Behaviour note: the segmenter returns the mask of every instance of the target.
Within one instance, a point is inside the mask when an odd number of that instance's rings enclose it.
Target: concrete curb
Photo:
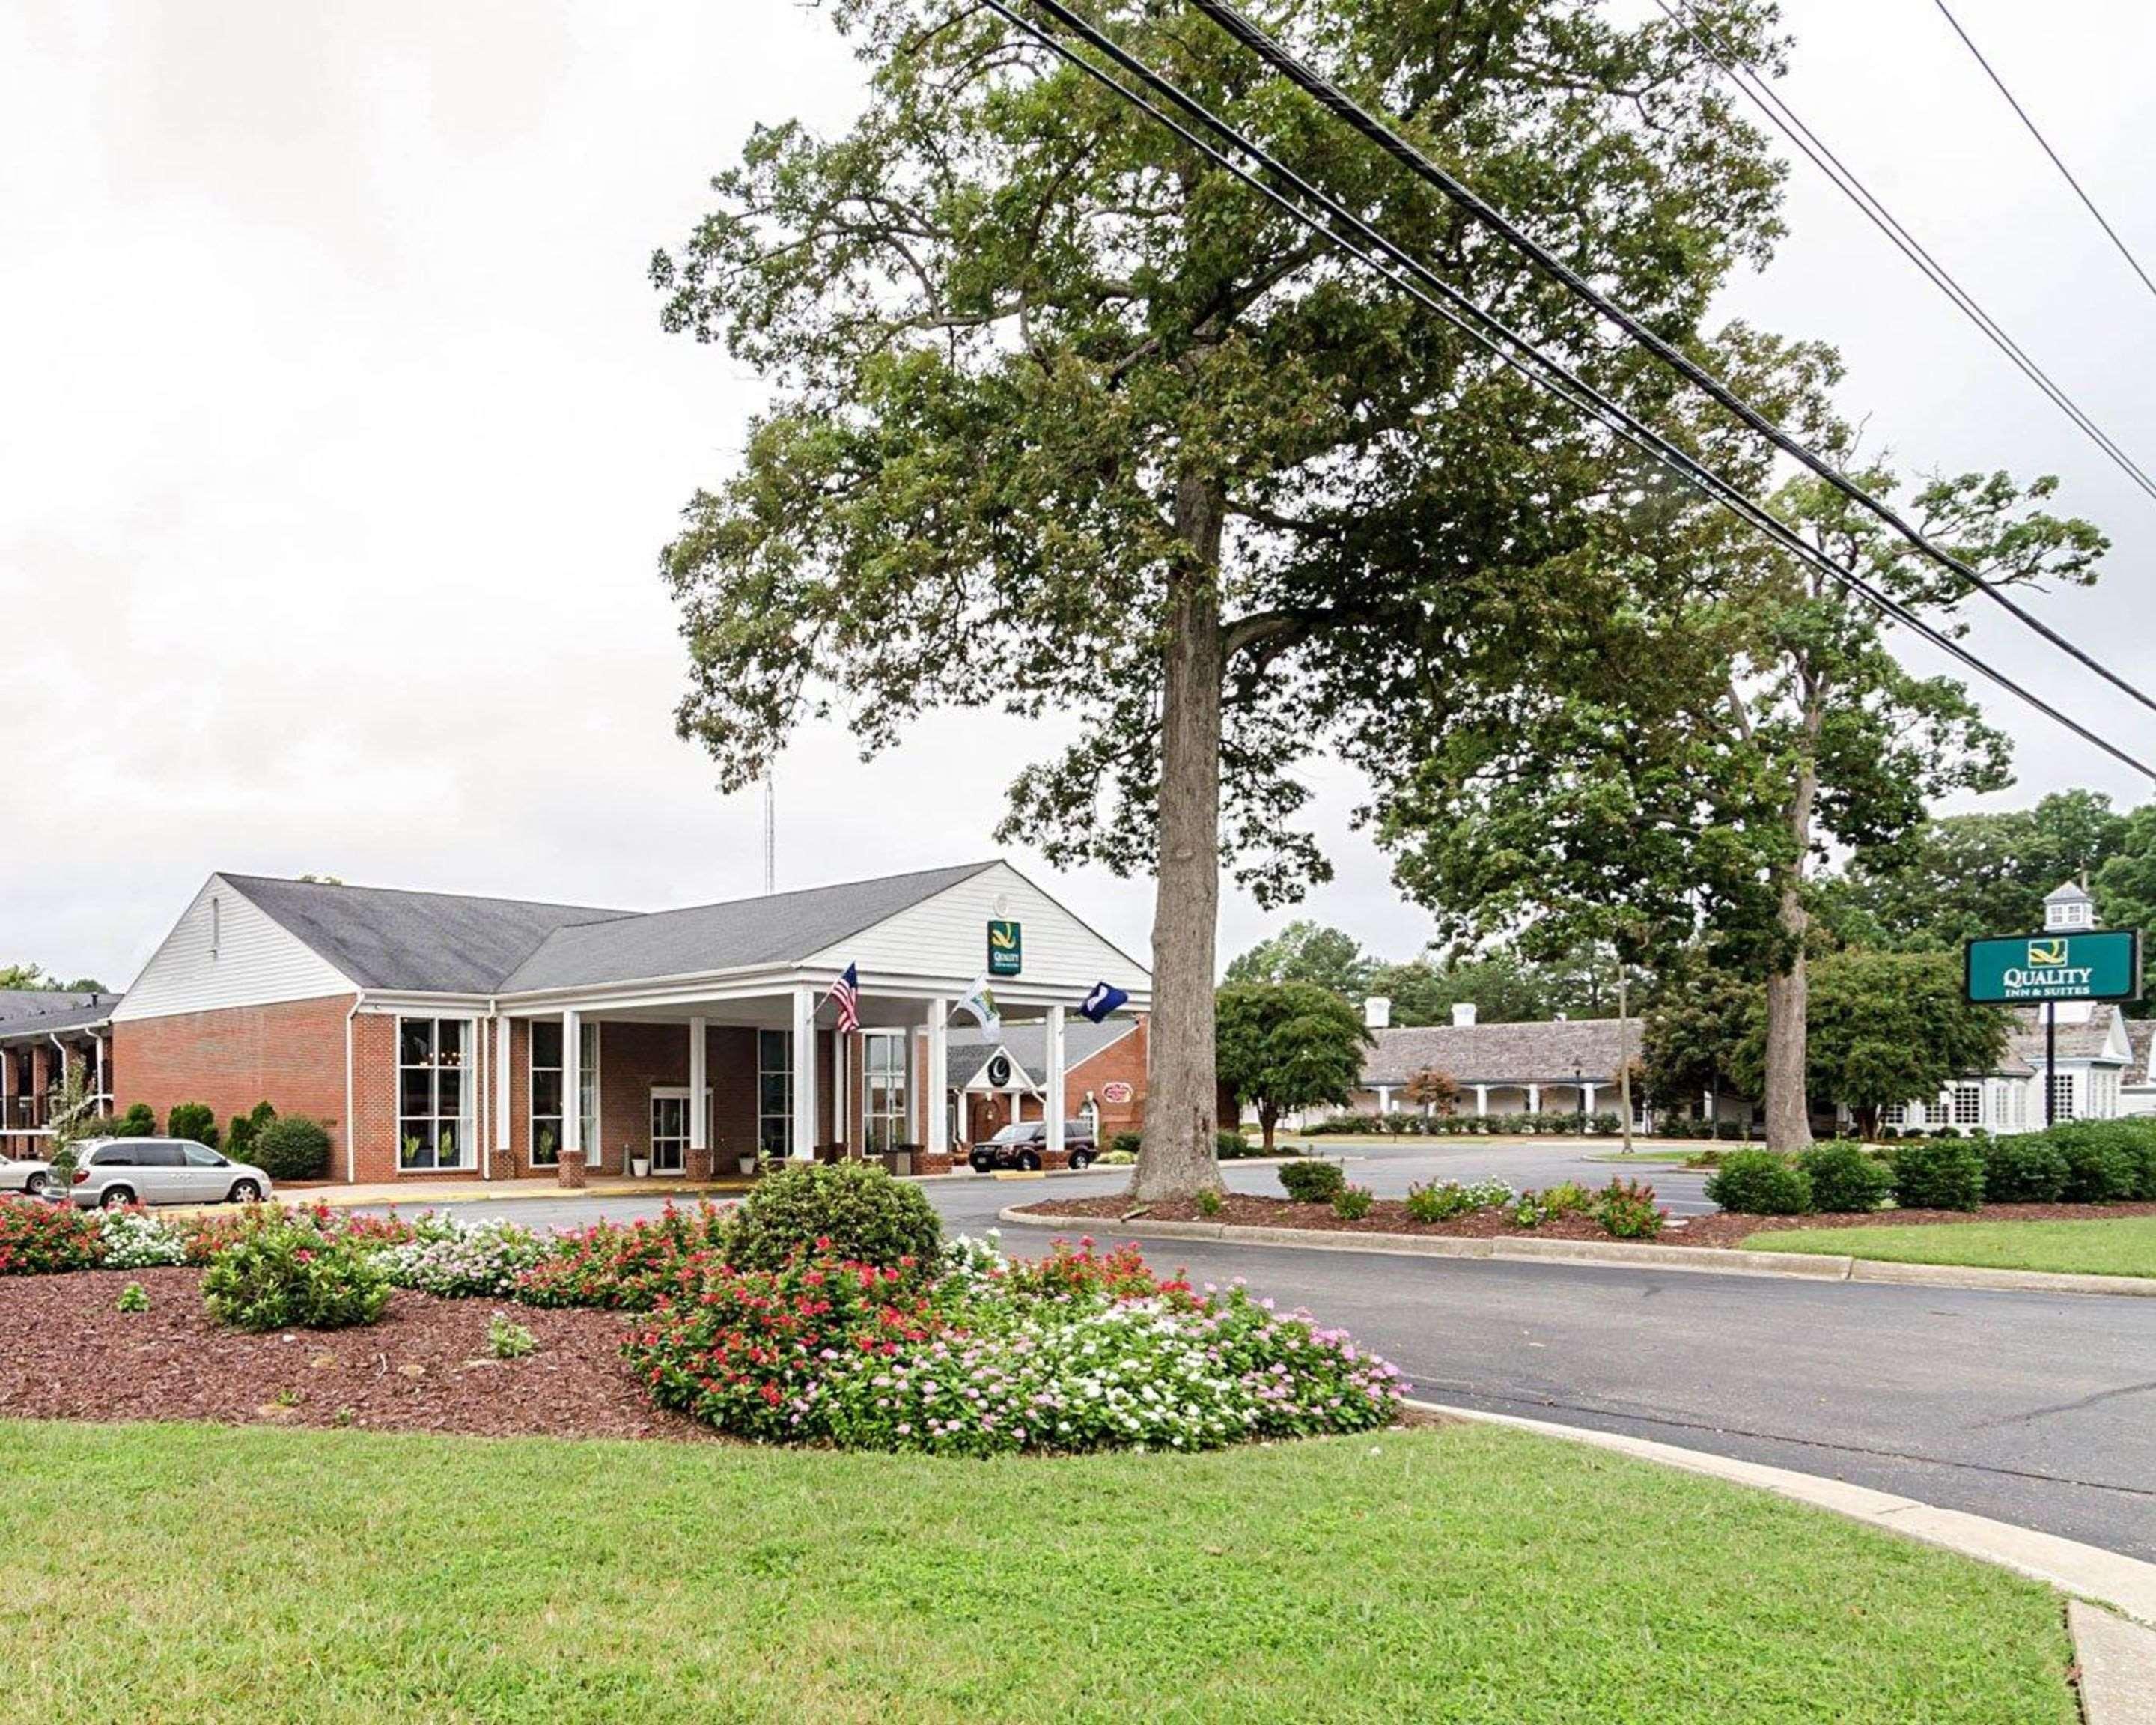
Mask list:
[[[1556,1240],[1331,1232],[1194,1222],[1045,1215],[1014,1204],[1000,1211],[998,1220],[1009,1225],[1048,1226],[1132,1239],[1198,1240],[1291,1250],[1574,1264],[1592,1267],[1669,1271],[1685,1273],[2156,1298],[2156,1279],[1894,1263],[1835,1255],[1754,1252],[1735,1249]]]
[[[2156,1625],[2156,1564],[2062,1538],[1834,1480],[1609,1432],[1424,1401],[1409,1401],[1405,1406],[1435,1415],[1523,1430],[1765,1491],[2021,1574],[2079,1597],[2109,1606],[2142,1625]],[[2140,1669],[2143,1681],[2156,1680],[2156,1662]],[[2156,1651],[2156,1636],[2136,1644]]]
[[[2148,1725],[2156,1721],[2156,1631],[2118,1619],[2077,1599],[2068,1601],[2067,1617],[2080,1670],[2081,1701],[2087,1725]]]

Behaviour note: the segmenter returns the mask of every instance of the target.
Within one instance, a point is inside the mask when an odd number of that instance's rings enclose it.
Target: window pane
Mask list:
[[[399,1113],[405,1116],[432,1115],[434,1075],[430,1068],[405,1068],[400,1073],[399,1094]]]
[[[400,1064],[406,1066],[423,1066],[431,1065],[433,1060],[434,1022],[431,1019],[399,1019]]]
[[[559,1022],[534,1021],[531,1027],[531,1059],[533,1068],[551,1067],[558,1069],[562,1064],[562,1028]]]
[[[400,1122],[399,1166],[405,1168],[428,1168],[434,1166],[434,1122],[430,1118],[406,1118]]]
[[[441,1070],[438,1076],[439,1103],[435,1111],[444,1119],[454,1120],[462,1118],[463,1081],[465,1075],[460,1069],[451,1068]]]
[[[462,1167],[462,1148],[465,1140],[459,1122],[448,1118],[438,1122],[436,1139],[436,1166],[444,1168]]]
[[[535,1116],[531,1122],[532,1136],[530,1154],[533,1166],[549,1167],[557,1165],[562,1125],[561,1116],[556,1114],[546,1117]]]
[[[550,1117],[558,1122],[562,1111],[562,1078],[559,1069],[546,1071],[534,1070],[531,1082],[531,1111],[534,1117]]]
[[[458,1065],[463,1063],[466,1025],[465,1022],[459,1019],[437,1020],[436,1030],[438,1060],[444,1065]]]

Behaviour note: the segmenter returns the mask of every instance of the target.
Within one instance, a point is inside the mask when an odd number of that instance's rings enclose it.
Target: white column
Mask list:
[[[792,999],[793,1078],[792,1154],[796,1158],[813,1161],[816,1146],[816,1058],[814,1021],[818,995],[813,986],[796,986]]]
[[[495,1131],[493,1139],[495,1149],[506,1153],[511,1149],[511,1020],[506,1015],[496,1018],[494,1071]]]
[[[1527,1087],[1527,1111],[1531,1114],[1541,1112],[1541,1095],[1539,1086],[1531,1085]]]
[[[101,1098],[106,1089],[105,1079],[105,1039],[100,1034],[94,1037],[95,1070],[95,1091]]]
[[[1046,1112],[1045,1144],[1045,1160],[1054,1161],[1065,1148],[1065,1009],[1060,1004],[1048,1007],[1046,1019]]]
[[[950,1147],[947,1083],[947,1019],[950,1009],[948,1000],[939,999],[930,1001],[928,1009],[924,1093],[927,1117],[926,1152],[931,1156],[947,1155]]]
[[[582,1086],[582,1014],[572,1009],[562,1013],[562,1152],[586,1151],[588,1147],[583,1144],[581,1102]]]
[[[1391,1088],[1381,1086],[1377,1089],[1380,1115],[1390,1115],[1394,1111]]]
[[[1474,1086],[1477,1117],[1486,1117],[1488,1111],[1487,1097],[1488,1092],[1486,1086],[1477,1085]]]
[[[1581,1112],[1591,1116],[1594,1111],[1594,1105],[1599,1086],[1592,1081],[1584,1085],[1581,1105]]]
[[[709,1147],[708,1137],[709,1099],[707,1064],[708,1041],[706,1019],[700,1016],[689,1019],[689,1048],[688,1079],[690,1095],[689,1148],[701,1152]]]
[[[848,1154],[858,1158],[862,1149],[862,1137],[850,1111],[850,1037],[834,1030],[834,1139],[845,1147]]]

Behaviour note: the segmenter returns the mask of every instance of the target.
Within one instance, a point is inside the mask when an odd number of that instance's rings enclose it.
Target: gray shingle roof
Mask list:
[[[1047,1078],[1046,1030],[1043,1023],[1007,1024],[998,1035],[969,1033],[963,1037],[952,1036],[947,1040],[947,1087],[960,1088],[970,1081],[998,1047],[1007,1051],[1035,1086],[1045,1086]],[[1065,1076],[1135,1029],[1135,1019],[1111,1020],[1097,1025],[1082,1019],[1065,1023]]]
[[[2131,1055],[2124,1081],[2131,1084],[2149,1081],[2151,1044],[2156,1042],[2156,1019],[2128,1019],[2125,1024]]]
[[[796,963],[996,865],[990,861],[557,928],[504,979],[498,992],[516,993],[708,973],[756,965]]]
[[[1576,1067],[1585,1081],[1614,1084],[1620,1063],[1620,1024],[1616,1019],[1580,1019],[1385,1029],[1375,1032],[1378,1045],[1366,1052],[1362,1084],[1364,1088],[1401,1086],[1414,1074],[1432,1070],[1446,1073],[1460,1086],[1571,1084]],[[1635,1061],[1640,1058],[1642,1039],[1640,1020],[1629,1020],[1628,1048]]]
[[[2056,1052],[2059,1059],[2088,1060],[2105,1056],[2115,1005],[2100,1003],[2094,1005],[2088,1020],[2083,1024],[2060,1023],[2056,1031]],[[2030,1073],[2041,1070],[2046,1055],[2046,1038],[2041,1009],[2027,1007],[2011,1009],[2017,1022],[2009,1038],[2008,1060],[2019,1060]]]
[[[247,899],[363,988],[459,993],[491,993],[552,932],[567,924],[588,924],[634,915],[617,910],[228,875],[222,876]]]
[[[59,1030],[100,1024],[108,1020],[120,995],[64,991],[0,990],[0,1038],[26,1035],[42,1035]]]

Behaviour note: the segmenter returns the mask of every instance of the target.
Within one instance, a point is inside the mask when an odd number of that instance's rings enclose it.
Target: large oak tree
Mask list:
[[[838,137],[791,122],[757,129],[689,239],[654,261],[669,326],[724,346],[773,388],[737,466],[695,497],[665,560],[691,658],[680,726],[715,756],[725,788],[753,783],[798,722],[840,714],[872,752],[932,704],[988,706],[1060,721],[1068,742],[1016,778],[1003,831],[1074,862],[1158,875],[1149,1108],[1136,1189],[1148,1198],[1216,1185],[1214,997],[1216,909],[1224,870],[1269,903],[1289,900],[1327,865],[1296,816],[1308,795],[1294,768],[1331,750],[1385,765],[1377,739],[1456,675],[1466,642],[1519,628],[1590,651],[1654,521],[1647,481],[1598,434],[1121,101],[965,0],[829,0],[870,74],[865,108]],[[1779,171],[1682,34],[1661,20],[1630,24],[1590,0],[1309,0],[1261,8],[1266,21],[1673,339],[1686,341],[1732,267],[1763,256],[1775,236]],[[1325,117],[1178,0],[1095,0],[1096,20],[1474,295],[1648,412],[1664,387],[1601,337],[1580,305],[1431,190]],[[1700,0],[1719,37],[1755,59],[1774,54],[1763,0]]]

